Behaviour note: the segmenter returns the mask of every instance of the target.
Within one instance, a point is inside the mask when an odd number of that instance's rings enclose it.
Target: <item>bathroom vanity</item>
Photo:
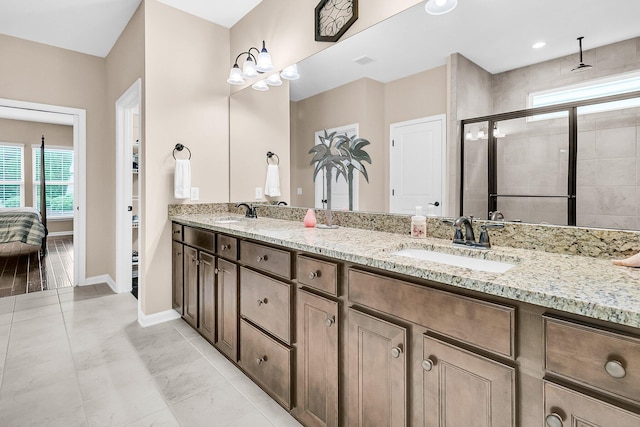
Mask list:
[[[188,323],[306,426],[596,426],[637,427],[640,423],[640,271],[612,266],[609,260],[500,247],[485,252],[451,247],[450,241],[436,239],[414,240],[404,235],[349,228],[332,230],[306,229],[301,223],[267,218],[249,219],[229,215],[173,214],[173,306]],[[472,269],[405,255],[427,251],[478,260]],[[486,271],[491,263],[508,265],[505,272]]]

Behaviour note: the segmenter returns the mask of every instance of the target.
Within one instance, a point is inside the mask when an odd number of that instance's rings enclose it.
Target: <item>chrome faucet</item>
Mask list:
[[[240,203],[235,206],[238,208],[244,206],[246,209],[245,217],[248,218],[256,218],[257,220],[257,207],[253,207],[250,205],[246,203]]]

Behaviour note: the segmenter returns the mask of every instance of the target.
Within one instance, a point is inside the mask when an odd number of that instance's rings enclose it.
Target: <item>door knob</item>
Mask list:
[[[133,209],[133,207],[132,206],[128,206],[127,209],[128,211],[132,211]]]
[[[545,418],[546,425],[549,427],[563,427],[563,421],[562,417],[558,414],[554,412],[549,415]]]
[[[402,349],[398,346],[397,347],[393,347],[391,350],[391,356],[394,358],[399,358],[402,353]]]

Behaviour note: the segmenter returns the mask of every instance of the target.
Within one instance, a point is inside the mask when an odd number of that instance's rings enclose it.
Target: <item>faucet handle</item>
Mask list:
[[[451,219],[444,219],[441,221],[445,224],[452,226],[454,226],[455,221]]]
[[[504,224],[482,224],[481,227],[481,233],[479,237],[478,245],[484,248],[491,248],[491,245],[488,230],[490,228],[504,228]]]

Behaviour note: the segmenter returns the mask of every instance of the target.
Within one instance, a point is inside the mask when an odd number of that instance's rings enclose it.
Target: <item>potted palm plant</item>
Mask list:
[[[347,180],[347,164],[351,159],[351,157],[348,145],[349,139],[346,135],[337,135],[337,132],[333,132],[329,135],[325,129],[324,135],[319,137],[320,143],[314,146],[308,153],[313,155],[310,165],[315,165],[313,177],[314,181],[320,171],[324,170],[325,174],[327,190],[327,198],[326,225],[318,224],[317,228],[338,228],[332,224],[331,203],[331,189],[334,172],[336,181],[341,174]]]

